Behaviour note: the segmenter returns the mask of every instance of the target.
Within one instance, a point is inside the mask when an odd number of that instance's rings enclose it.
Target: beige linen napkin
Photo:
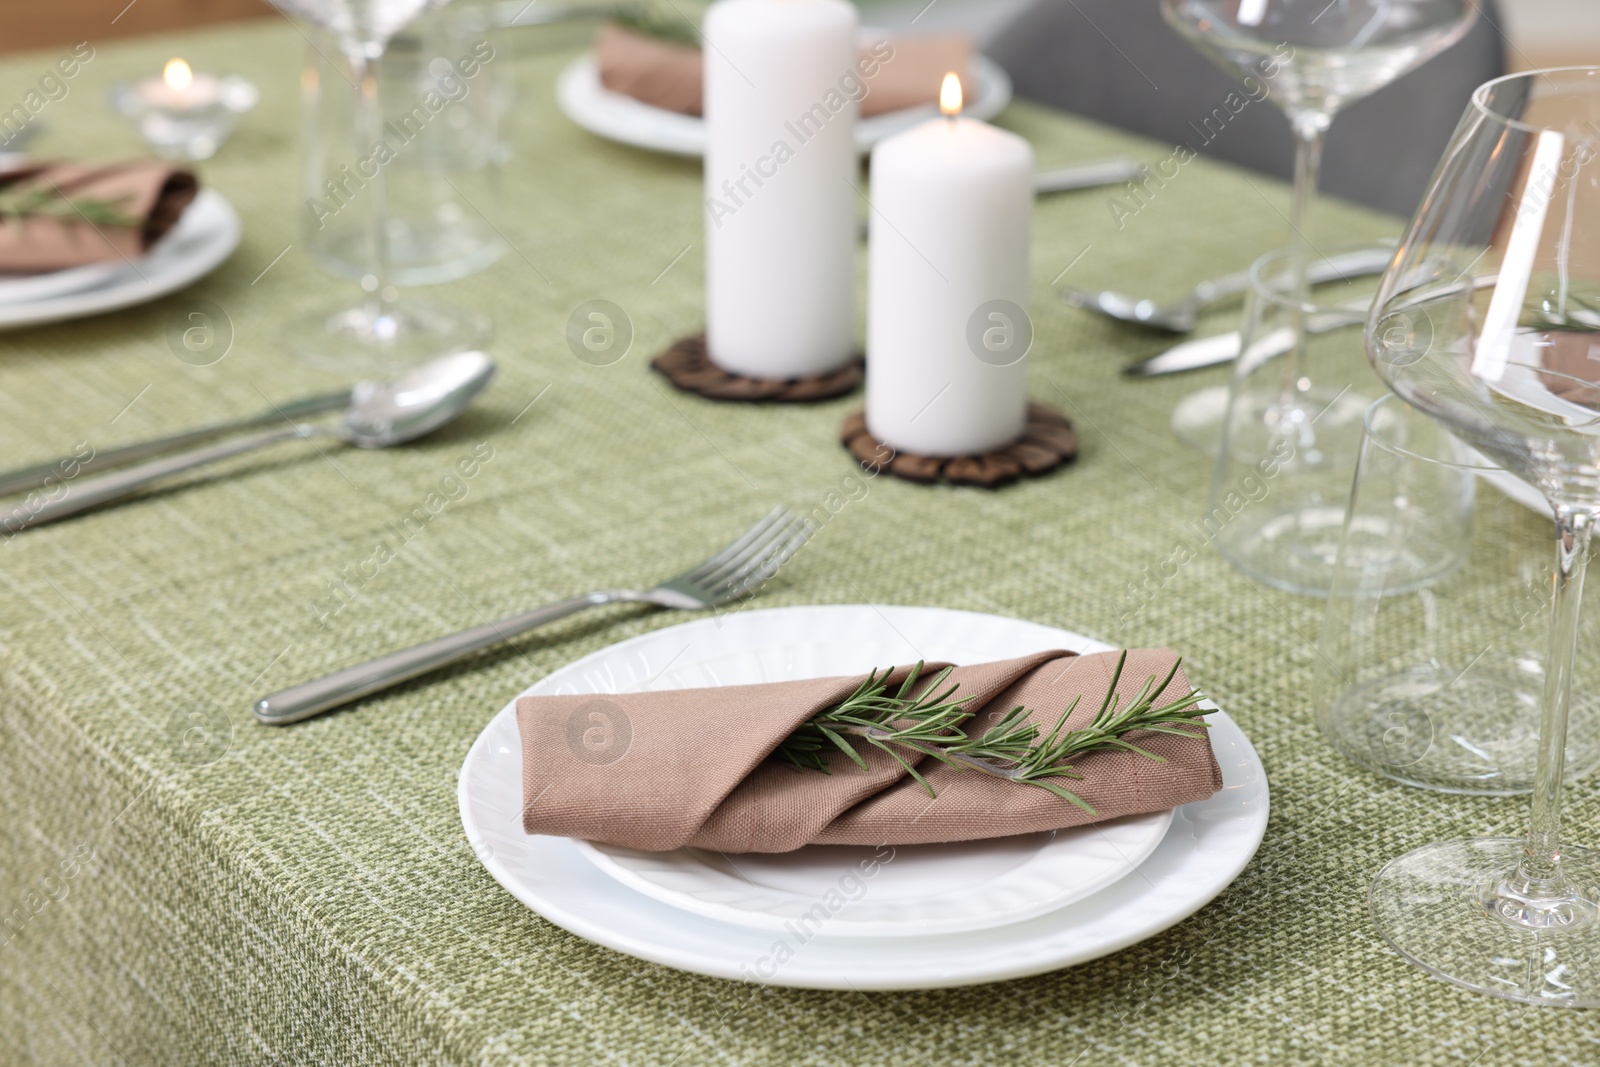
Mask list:
[[[1541,382],[1556,396],[1584,407],[1600,409],[1600,332],[1566,332],[1552,331],[1546,335],[1546,346],[1543,351],[1542,368],[1546,372],[1539,375]]]
[[[694,115],[703,114],[702,56],[699,48],[653,37],[612,22],[601,27],[595,46],[601,82],[606,88],[659,108]],[[897,38],[861,50],[863,65],[855,71],[841,71],[839,76],[857,75],[866,93],[861,99],[861,114],[865,117],[938,101],[944,74],[954,71],[961,77],[967,101],[973,99],[975,88],[970,72],[972,50],[970,39],[961,33]]]
[[[523,752],[524,826],[527,833],[577,837],[654,852],[690,846],[729,852],[786,852],[808,844],[899,845],[980,839],[1068,827],[1170,808],[1209,797],[1221,787],[1221,773],[1207,738],[1143,732],[1129,739],[1167,762],[1121,751],[1093,752],[1074,763],[1083,780],[1058,780],[1096,809],[1094,815],[1045,790],[923,760],[916,764],[938,795],[933,799],[889,756],[865,745],[866,771],[838,752],[829,754],[829,775],[765,758],[786,737],[812,716],[852,694],[860,677],[628,694],[524,697],[516,705]],[[1081,698],[1067,725],[1075,729],[1090,722],[1108,691],[1118,654],[1077,655],[1055,650],[1017,659],[957,668],[950,679],[981,713],[964,728],[978,733],[1018,704],[1031,709],[1033,722],[1048,731],[1076,696]],[[1172,669],[1176,656],[1167,650],[1131,651],[1116,690],[1125,699]],[[1190,691],[1180,670],[1157,700],[1178,701]]]
[[[0,215],[0,272],[18,273],[50,271],[105,261],[136,260],[174,226],[199,189],[194,173],[153,159],[105,165],[53,162],[0,171],[0,204],[15,206],[37,195],[53,209],[52,214]],[[95,207],[119,217],[110,223],[95,214]],[[88,218],[72,207],[73,203],[85,208]]]

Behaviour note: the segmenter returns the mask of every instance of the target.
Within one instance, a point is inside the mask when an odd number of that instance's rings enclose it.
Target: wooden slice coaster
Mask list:
[[[859,358],[840,370],[816,377],[779,380],[753,378],[731,373],[715,365],[708,356],[704,333],[680,340],[652,361],[651,366],[680,390],[715,400],[738,402],[804,403],[830,399],[848,394],[859,386],[863,374],[863,361]]]
[[[936,484],[942,479],[956,485],[995,489],[1026,477],[1040,477],[1077,458],[1078,439],[1069,419],[1059,409],[1040,403],[1029,403],[1024,431],[1021,439],[1003,448],[977,455],[958,457],[934,457],[900,453],[873,437],[867,429],[864,410],[849,416],[841,426],[840,440],[864,468],[873,473],[887,472],[904,480],[921,484]]]

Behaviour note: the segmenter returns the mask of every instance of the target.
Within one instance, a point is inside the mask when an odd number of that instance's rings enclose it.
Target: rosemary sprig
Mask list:
[[[1125,739],[1136,730],[1199,737],[1183,727],[1209,728],[1196,704],[1203,696],[1195,689],[1181,699],[1158,707],[1155,702],[1177,673],[1178,662],[1159,683],[1153,675],[1124,706],[1115,693],[1128,654],[1125,650],[1119,657],[1105,698],[1089,725],[1068,731],[1065,725],[1081,699],[1076,697],[1042,740],[1025,707],[1014,707],[976,738],[961,729],[976,714],[965,707],[972,697],[956,697],[956,685],[945,685],[953,668],[945,668],[930,680],[920,695],[913,695],[925,665],[919,662],[894,694],[889,693],[890,671],[872,672],[847,699],[809,719],[781,743],[772,755],[799,768],[829,772],[825,753],[835,747],[864,769],[869,766],[850,738],[859,738],[893,758],[933,797],[934,789],[899,749],[917,753],[950,766],[1045,789],[1094,815],[1094,808],[1056,780],[1082,778],[1068,760],[1091,752],[1121,749],[1164,763],[1165,759]]]
[[[51,218],[64,221],[83,222],[102,227],[128,227],[140,225],[140,220],[121,211],[118,206],[129,197],[120,197],[115,200],[89,197],[74,200],[51,188],[34,186],[25,188],[0,188],[0,222],[14,220],[19,224],[29,218]]]
[[[679,14],[666,14],[648,7],[642,6],[615,12],[611,17],[614,22],[639,34],[667,42],[700,48],[700,35],[694,23]]]

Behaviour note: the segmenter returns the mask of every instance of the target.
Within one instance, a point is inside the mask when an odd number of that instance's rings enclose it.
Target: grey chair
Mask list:
[[[1157,0],[1039,0],[985,50],[1011,73],[1019,95],[1174,145],[1183,141],[1208,156],[1283,178],[1292,177],[1294,145],[1287,117],[1270,102],[1247,105],[1207,144],[1193,132],[1237,83],[1164,23]],[[1327,138],[1321,191],[1406,217],[1413,213],[1474,87],[1505,72],[1506,41],[1493,0],[1485,0],[1483,16],[1464,38],[1441,55],[1339,113]]]

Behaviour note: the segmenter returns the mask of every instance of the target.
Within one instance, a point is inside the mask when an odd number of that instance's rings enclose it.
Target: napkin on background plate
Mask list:
[[[155,241],[172,229],[199,189],[194,173],[153,159],[111,164],[46,162],[0,171],[0,273],[37,273],[114,260],[132,260],[144,255]],[[10,214],[11,206],[36,194],[73,202],[96,202],[127,221],[121,225],[87,220],[76,212],[18,217]]]
[[[654,37],[615,23],[605,23],[597,35],[596,54],[601,82],[606,88],[662,109],[693,115],[703,114],[702,56],[699,48]],[[861,79],[868,90],[861,101],[861,115],[865,117],[936,102],[945,74],[954,71],[960,76],[967,101],[975,98],[975,87],[970,74],[972,49],[970,40],[964,33],[893,38],[888,42],[894,53],[889,59],[873,60],[878,69],[872,77]],[[862,49],[865,57],[872,49]]]
[[[577,837],[651,852],[690,846],[730,853],[787,852],[808,844],[899,845],[973,840],[1062,828],[1167,809],[1209,797],[1221,788],[1221,772],[1206,736],[1185,737],[1148,732],[1130,736],[1134,743],[1165,758],[1165,763],[1122,750],[1090,753],[1073,764],[1083,778],[1057,780],[1096,809],[1088,812],[1040,788],[955,769],[924,757],[917,766],[938,794],[934,800],[888,755],[863,744],[866,771],[838,752],[829,754],[829,775],[766,758],[798,725],[854,693],[860,677],[626,694],[523,697],[516,705],[523,752],[523,825],[526,833]],[[1118,653],[1086,655],[1052,650],[1017,659],[957,668],[949,680],[982,711],[964,729],[978,733],[1020,703],[1043,732],[1052,727],[1075,696],[1080,698],[1068,728],[1091,722],[1108,691]],[[1130,651],[1116,691],[1125,699],[1171,669],[1177,657],[1167,649]],[[1191,691],[1181,669],[1158,698],[1161,704],[1181,699]]]

